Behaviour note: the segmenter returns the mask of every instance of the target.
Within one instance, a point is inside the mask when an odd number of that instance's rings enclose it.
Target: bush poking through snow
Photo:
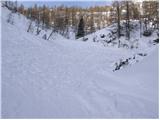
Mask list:
[[[127,59],[123,61],[121,58],[120,61],[115,63],[115,69],[113,71],[119,70],[120,69],[125,66],[129,64],[129,60]]]
[[[153,41],[154,44],[158,44],[159,42],[159,38],[158,38],[154,40]]]
[[[83,41],[87,41],[89,39],[84,37],[83,40]]]
[[[45,33],[42,38],[45,40],[47,39],[47,35]]]
[[[8,15],[8,17],[7,22],[13,25],[14,24],[13,13],[11,11]]]
[[[115,65],[114,63],[115,69],[114,68],[113,72],[119,70],[124,67],[130,65],[128,64],[133,64],[140,61],[138,60],[141,59],[146,56],[148,55],[145,53],[138,53],[135,55],[132,56],[134,57],[130,57],[124,60],[120,59],[119,61],[115,62]]]
[[[145,32],[144,30],[143,36],[147,36],[145,37],[151,36],[152,32],[150,30],[146,30]]]
[[[100,35],[101,38],[105,38],[105,35],[103,34]]]

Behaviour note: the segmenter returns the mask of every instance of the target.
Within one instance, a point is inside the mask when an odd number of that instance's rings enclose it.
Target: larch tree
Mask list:
[[[129,40],[130,38],[130,18],[129,5],[129,1],[126,1],[126,39]]]
[[[91,11],[90,22],[90,33],[96,32],[95,31],[94,18],[94,13],[95,12]]]

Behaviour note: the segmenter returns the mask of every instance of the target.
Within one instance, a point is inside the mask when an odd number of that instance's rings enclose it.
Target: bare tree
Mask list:
[[[91,33],[95,32],[94,19],[94,15],[93,11],[91,11],[90,24],[90,33]]]
[[[32,21],[31,19],[28,27],[27,32],[30,32],[32,25]]]
[[[130,37],[130,22],[129,13],[130,15],[129,10],[129,1],[126,1],[126,37],[129,41]]]
[[[8,15],[7,22],[13,25],[14,23],[13,16],[13,12],[10,12]]]
[[[40,13],[39,10],[37,14],[38,14],[37,22],[35,23],[37,23],[37,27],[36,34],[39,35],[41,31],[40,28]]]
[[[32,23],[33,19],[32,14],[32,8],[28,8],[28,17],[30,20],[29,25],[27,31],[27,32],[31,32],[30,31],[32,27]]]
[[[118,27],[117,25],[118,29],[118,33],[117,31],[118,35],[118,38],[120,38],[120,8],[118,0],[116,3],[117,15],[117,23]]]

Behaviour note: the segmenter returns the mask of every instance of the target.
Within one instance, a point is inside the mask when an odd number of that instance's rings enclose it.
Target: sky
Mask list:
[[[37,1],[33,0],[35,1],[18,1],[20,5],[21,4],[22,4],[26,7],[31,7],[35,5],[33,4],[37,4],[39,6],[43,6],[45,3],[45,5],[50,7],[54,7],[55,5],[58,6],[62,5],[70,7],[72,6],[76,6],[85,8],[93,6],[103,6],[110,5],[112,2],[109,0],[110,1],[105,0],[107,1],[99,0],[100,1],[96,0],[98,1],[94,0],[89,0],[91,1],[87,0],[86,1],[78,0],[80,1],[75,0],[69,1],[65,0],[65,1],[60,0],[58,1],[48,1],[42,0],[44,1],[40,0],[42,1]]]

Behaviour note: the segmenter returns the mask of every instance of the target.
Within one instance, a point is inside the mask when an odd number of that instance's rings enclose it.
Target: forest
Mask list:
[[[141,27],[139,28],[141,29],[143,23],[145,27],[142,32],[141,30],[141,35],[149,36],[151,33],[151,28],[156,29],[158,29],[159,25],[159,21],[158,10],[159,6],[158,1],[144,1],[140,2],[130,1],[114,1],[113,0],[112,5],[88,7],[88,8],[75,7],[75,6],[71,7],[63,6],[65,5],[50,7],[45,6],[47,5],[39,6],[36,3],[33,7],[25,8],[23,4],[19,5],[17,5],[17,1],[14,2],[10,1],[6,1],[2,4],[8,8],[14,13],[17,12],[20,14],[22,14],[27,17],[30,21],[27,32],[29,32],[34,21],[36,24],[37,31],[37,35],[40,33],[41,29],[52,29],[52,33],[48,36],[51,36],[53,32],[56,32],[69,39],[69,33],[72,31],[77,39],[85,36],[112,24],[116,23],[117,25],[117,37],[119,38],[124,35],[122,34],[121,33],[121,22],[125,23],[126,29],[126,36],[128,40],[130,37],[130,25],[131,27],[130,21],[138,20]],[[44,38],[49,40],[50,37],[44,37]]]

